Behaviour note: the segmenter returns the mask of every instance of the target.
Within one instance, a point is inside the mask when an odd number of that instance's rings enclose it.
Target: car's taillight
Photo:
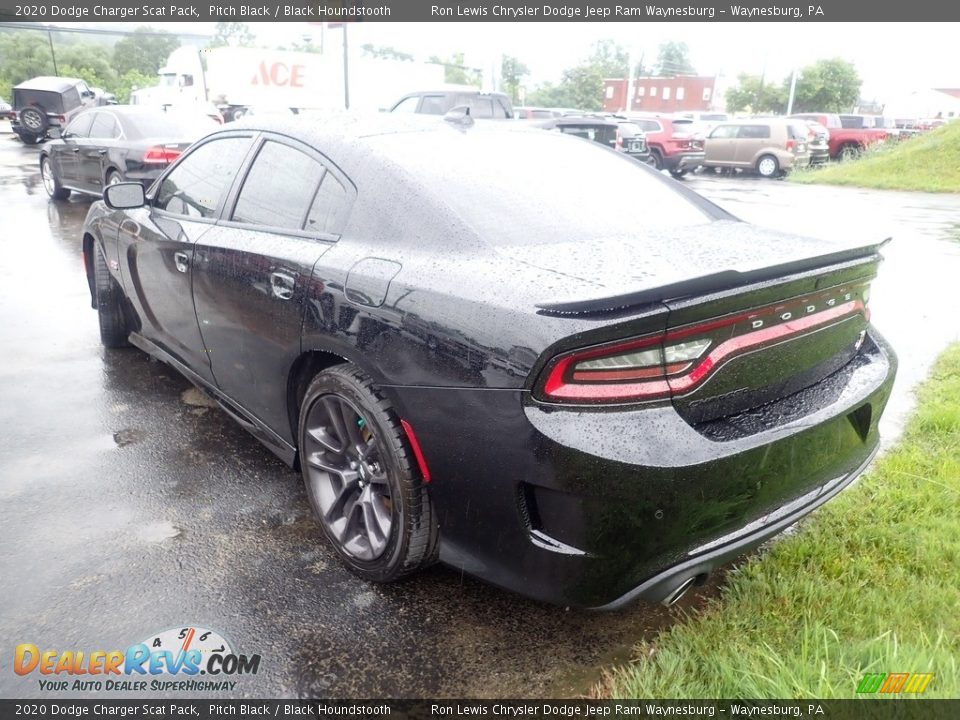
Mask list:
[[[549,363],[534,393],[547,402],[604,403],[656,400],[691,392],[724,363],[736,356],[783,341],[860,313],[868,321],[869,286],[863,284],[834,289],[811,296],[798,298],[742,313],[670,330],[664,333],[569,352],[558,356]]]
[[[547,399],[564,401],[587,402],[619,401],[633,399],[652,399],[669,396],[670,390],[666,376],[681,373],[690,369],[691,364],[705,352],[712,341],[706,338],[663,344],[663,336],[654,336],[605,347],[577,352],[559,358],[549,370],[542,390]]]
[[[623,137],[619,127],[616,132],[616,149],[623,149]]]
[[[788,139],[786,142],[786,150],[789,151],[793,151],[795,145],[795,141],[792,139]]]
[[[180,149],[162,146],[155,146],[148,149],[145,154],[143,159],[143,163],[169,164],[176,160],[182,154]]]

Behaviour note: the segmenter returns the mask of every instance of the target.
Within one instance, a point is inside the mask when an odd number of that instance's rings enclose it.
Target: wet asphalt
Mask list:
[[[11,669],[14,645],[30,642],[43,648],[119,650],[167,628],[195,626],[220,630],[238,652],[262,655],[259,674],[240,677],[233,695],[244,697],[558,697],[587,692],[604,664],[628,659],[633,642],[651,636],[718,591],[723,578],[715,578],[670,610],[638,604],[613,615],[579,612],[533,603],[439,566],[395,587],[362,583],[339,565],[311,518],[299,478],[170,369],[135,350],[103,351],[82,268],[78,234],[91,200],[49,201],[39,180],[36,149],[23,146],[0,124],[0,208],[3,260],[0,264],[0,495],[0,697],[69,697],[40,691],[36,677],[18,678]],[[686,183],[747,221],[824,237],[894,238],[872,295],[873,319],[900,352],[901,367],[890,408],[881,426],[888,439],[895,436],[912,402],[911,387],[925,375],[938,351],[960,336],[955,286],[960,274],[960,197],[809,187],[759,179],[694,176]]]

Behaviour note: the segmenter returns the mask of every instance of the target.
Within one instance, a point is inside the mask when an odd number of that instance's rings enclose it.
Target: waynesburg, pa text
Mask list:
[[[522,6],[509,7],[502,5],[485,6],[475,5],[461,5],[451,6],[431,5],[430,12],[431,17],[482,18],[490,17],[520,19],[541,18],[584,19],[649,18],[653,19],[702,17],[711,20],[720,15],[747,19],[762,18],[786,18],[821,17],[826,14],[821,5],[793,6],[751,7],[730,4],[729,9],[689,5],[685,6],[664,6],[652,4],[644,5],[586,6],[560,5]]]

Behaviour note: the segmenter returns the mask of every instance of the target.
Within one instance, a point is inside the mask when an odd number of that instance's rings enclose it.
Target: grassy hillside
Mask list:
[[[902,143],[891,143],[867,152],[858,160],[832,164],[826,168],[792,173],[790,179],[799,183],[855,186],[876,189],[887,189],[932,192],[960,192],[960,121],[956,121]]]

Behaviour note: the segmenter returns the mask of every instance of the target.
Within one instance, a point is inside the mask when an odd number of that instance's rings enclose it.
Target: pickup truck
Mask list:
[[[890,134],[885,128],[849,128],[844,126],[838,114],[824,113],[798,113],[789,117],[818,122],[829,130],[829,150],[831,159],[845,159],[857,157],[863,150],[873,144],[886,141]]]

